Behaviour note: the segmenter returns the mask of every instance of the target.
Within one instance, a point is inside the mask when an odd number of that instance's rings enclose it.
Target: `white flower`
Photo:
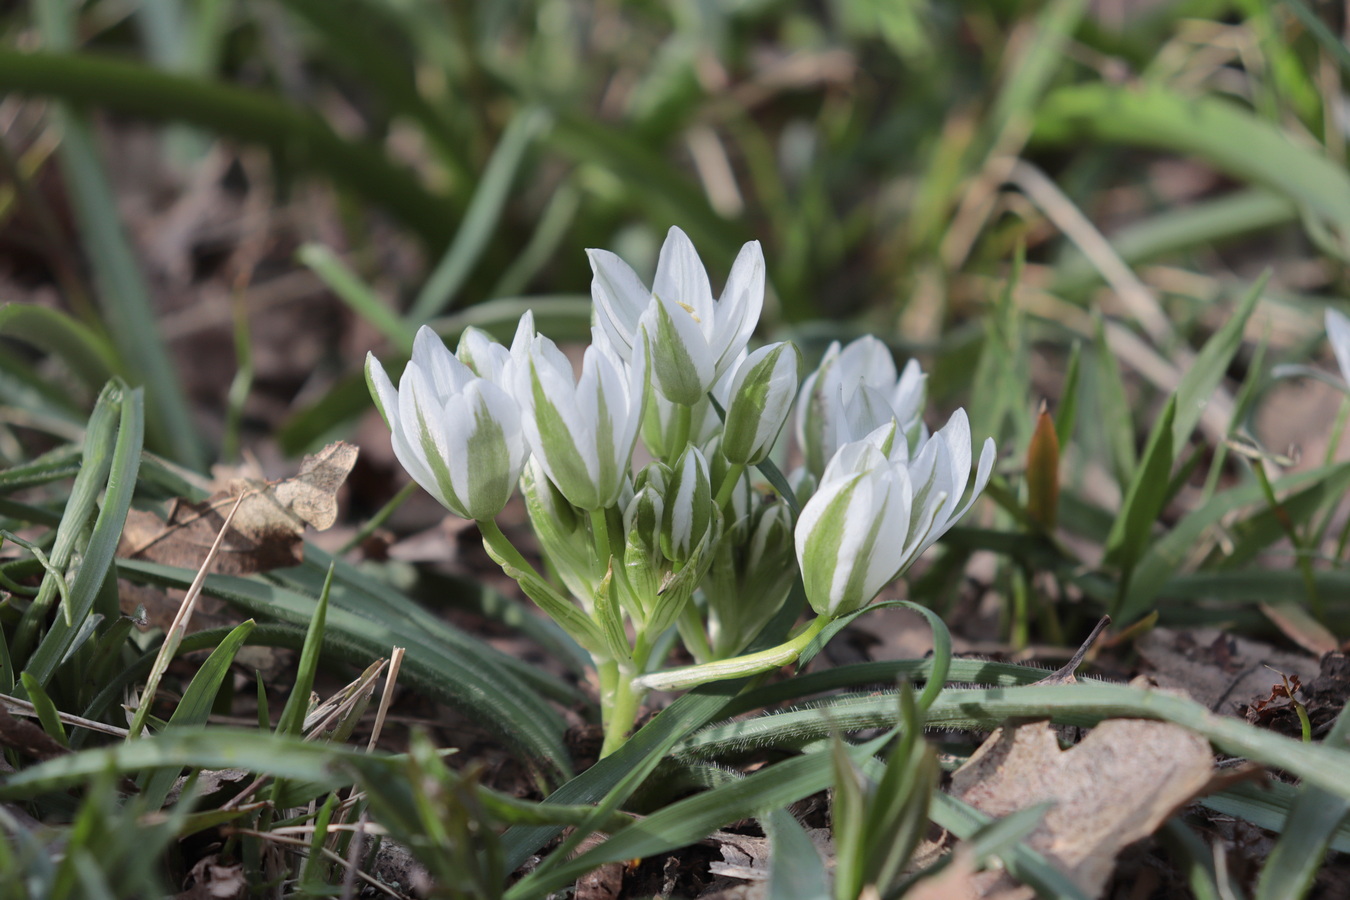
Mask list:
[[[1344,381],[1350,384],[1350,319],[1340,312],[1328,307],[1325,314],[1325,323],[1328,338],[1337,361]]]
[[[762,309],[766,270],[759,242],[745,243],[735,261],[720,299],[714,302],[708,277],[694,247],[682,229],[672,227],[662,248],[652,289],[648,291],[631,268],[616,255],[605,250],[587,250],[593,270],[592,292],[597,322],[621,356],[630,361],[642,330],[650,336],[653,380],[668,400],[693,406],[730,367],[745,346],[757,324]]]
[[[840,616],[869,603],[884,586],[904,572],[916,558],[962,517],[986,485],[994,462],[994,442],[987,438],[982,451],[973,489],[964,505],[960,505],[970,478],[971,444],[968,420],[963,410],[958,410],[945,427],[922,444],[910,460],[906,441],[893,420],[862,439],[842,446],[830,461],[813,496],[803,508],[795,530],[796,550],[809,603],[821,615]]]
[[[511,375],[526,437],[543,471],[570,503],[583,510],[603,509],[617,502],[628,483],[630,460],[643,414],[646,356],[641,340],[632,355],[633,365],[629,366],[616,356],[608,341],[595,329],[592,345],[585,350],[580,379],[574,382],[571,363],[550,339],[535,333],[531,313],[522,318],[512,349]]]
[[[794,344],[783,342],[757,349],[739,364],[727,389],[731,401],[725,405],[726,419],[721,442],[721,452],[730,462],[754,466],[768,456],[785,422],[797,390],[800,354]]]
[[[667,559],[680,564],[688,562],[715,524],[716,510],[714,506],[708,463],[699,449],[691,444],[672,467],[672,475],[663,507],[661,530],[662,549]]]
[[[423,325],[415,337],[413,356],[403,373],[397,390],[374,354],[367,355],[366,371],[368,386],[391,430],[394,454],[413,479],[453,513],[469,519],[490,520],[502,510],[514,490],[528,454],[518,405],[504,389],[477,375],[450,353],[433,330]]]
[[[836,342],[831,344],[817,369],[807,377],[797,404],[798,441],[806,458],[807,468],[818,477],[840,446],[861,439],[893,418],[908,441],[916,445],[927,436],[921,419],[926,396],[926,377],[916,360],[910,360],[898,378],[892,355],[884,343],[869,334],[842,347]]]
[[[512,384],[510,374],[511,352],[485,332],[475,327],[468,327],[462,332],[455,356],[476,374],[509,392]]]

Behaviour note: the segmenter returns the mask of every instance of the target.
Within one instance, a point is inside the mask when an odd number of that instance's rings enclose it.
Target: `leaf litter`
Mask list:
[[[296,565],[303,561],[303,536],[307,525],[321,531],[331,527],[337,519],[337,494],[356,462],[358,447],[339,440],[304,458],[297,475],[273,483],[250,478],[230,478],[207,499],[197,504],[180,498],[173,501],[165,518],[147,510],[131,510],[119,549],[120,556],[185,568],[199,568],[224,524],[225,515],[242,494],[243,499],[226,534],[213,570],[220,574],[245,575]]]

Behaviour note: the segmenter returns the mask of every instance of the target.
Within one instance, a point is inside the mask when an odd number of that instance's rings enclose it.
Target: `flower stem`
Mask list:
[[[692,406],[678,403],[675,405],[675,419],[666,452],[671,457],[666,462],[671,462],[681,454],[689,442],[692,420]]]
[[[667,670],[639,677],[634,683],[645,689],[671,690],[691,688],[706,683],[765,672],[794,662],[812,641],[832,620],[826,616],[817,616],[798,634],[778,646],[754,653],[704,664]]]
[[[612,663],[606,663],[615,668],[614,681],[608,704],[602,704],[602,716],[604,720],[604,739],[600,755],[602,759],[617,751],[625,742],[629,732],[633,727],[640,698],[646,691],[637,686],[630,672]]]
[[[647,691],[634,676],[645,668],[651,649],[645,633],[639,630],[635,638],[632,661],[624,666],[612,662],[602,664],[601,678],[602,692],[601,700],[604,737],[600,757],[604,758],[619,749],[625,742],[634,725],[640,701]],[[604,668],[609,668],[609,684],[607,689]]]
[[[610,565],[611,553],[609,535],[606,514],[604,509],[594,509],[589,512],[592,531],[593,544],[597,559],[597,571],[602,578]]]
[[[732,463],[725,475],[715,500],[716,507],[723,510],[725,516],[733,493],[738,482],[747,467],[742,463]],[[731,516],[727,516],[728,522]]]

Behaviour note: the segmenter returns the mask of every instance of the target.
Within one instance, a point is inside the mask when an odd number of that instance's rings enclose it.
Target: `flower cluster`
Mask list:
[[[753,672],[757,656],[737,657],[785,603],[799,574],[819,624],[866,605],[962,516],[987,483],[995,456],[992,439],[985,442],[971,487],[972,443],[963,410],[932,435],[923,424],[926,376],[913,360],[898,373],[890,350],[874,336],[832,346],[801,384],[801,353],[789,342],[749,348],[763,305],[766,267],[757,241],[744,245],[717,300],[695,248],[683,232],[673,227],[662,248],[651,289],[614,253],[590,250],[595,325],[578,374],[565,354],[524,316],[508,349],[474,328],[466,331],[453,355],[429,328],[422,328],[397,388],[373,354],[366,362],[369,387],[392,433],[394,452],[413,478],[455,514],[478,521],[490,551],[529,594],[595,657],[607,716],[607,750],[627,730],[641,689],[660,682],[659,639],[674,629],[700,666],[679,684]],[[492,524],[519,485],[549,567],[570,597],[537,574]],[[794,406],[802,467],[785,480],[770,461]],[[781,496],[750,478],[754,466],[772,474]],[[639,440],[653,460],[635,472],[633,461]]]

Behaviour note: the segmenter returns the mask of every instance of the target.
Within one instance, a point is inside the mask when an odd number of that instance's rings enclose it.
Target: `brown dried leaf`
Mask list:
[[[241,865],[235,863],[223,864],[217,855],[213,854],[200,859],[193,867],[188,877],[185,889],[175,896],[175,900],[233,900],[244,896],[249,886]]]
[[[952,794],[996,818],[1048,801],[1056,802],[1026,842],[1091,896],[1099,895],[1112,871],[1116,855],[1126,846],[1152,833],[1177,809],[1203,790],[1211,775],[1212,755],[1207,741],[1179,726],[1150,720],[1116,719],[1097,725],[1078,746],[1061,751],[1055,731],[1044,721],[1006,726],[993,734],[953,776]],[[981,896],[1022,896],[1005,875]]]
[[[245,495],[225,537],[213,568],[216,573],[242,575],[295,565],[303,560],[303,535],[306,523],[320,531],[333,525],[337,515],[336,494],[354,465],[358,451],[354,445],[339,441],[304,459],[297,476],[274,483],[238,480],[198,505],[180,500],[173,504],[166,522],[151,512],[134,510],[129,514],[119,549],[119,555],[191,569],[199,568],[224,523],[225,516],[241,493]]]
[[[13,716],[3,702],[0,702],[0,745],[12,748],[37,761],[45,761],[59,756],[68,755],[71,751],[37,725],[29,721]]]
[[[1158,628],[1141,637],[1135,645],[1141,657],[1153,670],[1151,674],[1163,687],[1180,689],[1214,712],[1227,715],[1240,714],[1240,709],[1254,698],[1268,696],[1272,670],[1290,675],[1298,675],[1304,684],[1309,684],[1318,674],[1317,661],[1306,656],[1286,652],[1261,642],[1211,629],[1176,630]]]

